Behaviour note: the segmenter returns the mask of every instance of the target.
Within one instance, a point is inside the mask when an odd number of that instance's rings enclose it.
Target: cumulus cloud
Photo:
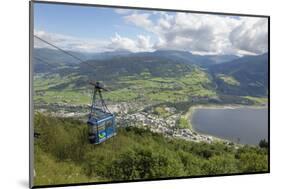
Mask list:
[[[140,50],[141,49],[143,50],[141,51],[152,50],[152,46],[153,46],[151,42],[150,41],[150,37],[148,36],[139,35],[137,38],[137,46]]]
[[[172,15],[164,12],[161,12],[158,19],[152,21],[151,15],[156,13],[150,14],[146,13],[141,14],[135,13],[124,17],[125,21],[155,34],[158,38],[158,42],[154,44],[154,49],[168,49],[183,50],[201,54],[259,54],[267,51],[267,19],[263,18],[258,18],[242,17],[244,18],[216,15],[212,15],[188,13],[177,13]]]
[[[146,13],[133,13],[133,14],[125,16],[124,18],[126,22],[131,23],[133,23],[135,26],[144,28],[144,29],[148,30],[152,29],[153,22],[149,19],[150,14]]]
[[[108,46],[108,49],[117,50],[128,50],[134,52],[152,51],[153,50],[152,48],[153,44],[150,41],[150,37],[148,36],[138,35],[136,40],[131,39],[126,37],[122,37],[118,34],[116,33],[114,37],[111,38],[111,42]]]
[[[266,19],[262,18],[259,19],[255,18],[250,18],[242,22],[242,24],[235,28],[230,34],[229,38],[231,42],[234,47],[240,50],[254,53],[259,54],[266,52],[268,49],[268,23]]]

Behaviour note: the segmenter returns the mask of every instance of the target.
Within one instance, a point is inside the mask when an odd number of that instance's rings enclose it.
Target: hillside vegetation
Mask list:
[[[87,129],[86,124],[80,121],[69,118],[58,118],[45,116],[39,113],[34,116],[35,132],[41,133],[39,137],[35,139],[35,186],[50,184],[65,184],[87,182],[129,180],[161,178],[172,177],[225,174],[240,173],[263,172],[268,171],[268,148],[252,147],[248,146],[240,147],[216,143],[209,144],[184,141],[185,140],[167,138],[160,134],[153,133],[148,130],[135,127],[119,128],[117,136],[99,145],[92,145],[87,142]]]
[[[209,67],[209,71],[215,79],[217,86],[218,91],[221,93],[231,95],[249,96],[260,97],[266,97],[268,94],[268,54],[266,53],[261,55],[255,56],[246,56],[223,64],[215,65]]]

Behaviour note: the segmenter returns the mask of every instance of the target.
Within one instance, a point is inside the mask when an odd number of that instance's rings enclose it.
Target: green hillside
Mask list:
[[[35,185],[58,184],[66,184],[83,182],[127,180],[147,179],[184,176],[209,175],[238,173],[263,172],[268,171],[268,152],[267,148],[252,147],[247,146],[241,147],[219,143],[211,143],[213,144],[190,142],[178,139],[173,139],[167,138],[160,134],[156,134],[144,129],[140,129],[135,127],[119,128],[117,136],[99,145],[92,145],[87,142],[87,129],[86,124],[80,121],[69,118],[58,118],[45,116],[41,114],[36,114],[34,122],[36,132],[40,133],[39,138],[35,138]]]
[[[217,90],[221,93],[229,95],[251,96],[260,97],[266,97],[268,93],[268,53],[256,56],[246,56],[232,61],[227,63],[211,66],[209,67],[209,71],[214,78],[217,85]]]

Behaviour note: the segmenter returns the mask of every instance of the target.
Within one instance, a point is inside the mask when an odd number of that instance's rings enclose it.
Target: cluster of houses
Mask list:
[[[177,120],[182,116],[178,113],[174,113],[176,112],[173,108],[165,107],[165,110],[170,112],[172,114],[164,118],[155,114],[142,111],[140,110],[144,108],[140,105],[136,105],[128,103],[121,103],[117,105],[110,105],[109,109],[116,113],[116,121],[118,126],[121,127],[131,126],[149,128],[152,132],[161,133],[168,137],[173,137],[182,139],[186,140],[199,142],[202,141],[210,143],[214,140],[211,136],[202,135],[188,128],[178,128],[177,124]],[[65,104],[53,104],[51,109],[55,111],[51,111],[51,115],[59,117],[75,117],[80,118],[84,117],[88,115],[88,110],[89,106],[87,105],[81,106]],[[46,108],[42,107],[38,111],[42,112],[46,111],[46,109],[50,110],[50,107]],[[139,111],[135,111],[138,107]]]
[[[157,116],[144,112],[136,112],[138,113],[128,114],[124,114],[117,116],[117,122],[119,126],[124,126],[122,127],[131,126],[149,128],[152,132],[161,133],[167,136],[168,137],[173,137],[183,139],[185,140],[198,142],[203,141],[209,143],[210,143],[214,140],[213,137],[199,134],[198,133],[187,128],[182,129],[177,127],[177,120],[179,119],[180,115],[181,114],[174,114],[168,117],[164,118]]]

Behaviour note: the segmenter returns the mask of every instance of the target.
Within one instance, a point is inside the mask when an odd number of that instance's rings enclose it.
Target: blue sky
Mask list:
[[[115,12],[116,9],[99,7],[77,6],[69,6],[58,4],[47,4],[35,3],[34,14],[34,26],[36,30],[43,30],[47,32],[53,33],[57,33],[74,36],[74,37],[89,38],[107,39],[112,36],[114,36],[116,32],[123,36],[134,38],[139,34],[148,35],[148,33],[152,36],[151,32],[148,32],[141,28],[135,27],[134,25],[126,24],[121,15]]]
[[[34,3],[34,24],[35,34],[67,50],[94,52],[98,52],[120,50],[128,50],[134,52],[154,51],[159,49],[188,51],[197,54],[234,54],[238,55],[251,54],[259,54],[267,52],[268,37],[267,22],[267,18],[261,18],[230,16],[223,16],[202,14],[141,10],[83,6],[75,5],[52,4],[40,3]],[[35,47],[45,47],[47,46],[35,40]]]

